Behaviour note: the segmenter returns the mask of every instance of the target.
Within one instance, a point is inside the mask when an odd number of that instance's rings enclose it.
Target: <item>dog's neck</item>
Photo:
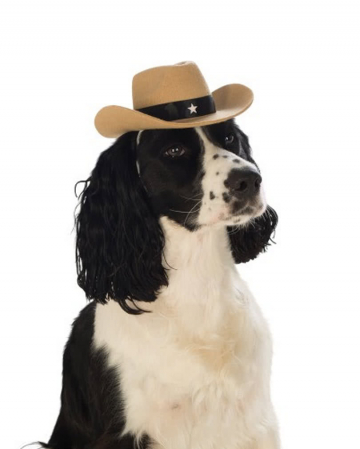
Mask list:
[[[226,227],[204,227],[194,231],[190,231],[182,226],[163,216],[160,221],[165,237],[164,262],[164,267],[176,270],[189,270],[193,269],[200,270],[204,274],[208,273],[208,275],[215,270],[219,273],[226,271],[233,267],[234,263],[230,250]]]
[[[164,232],[165,242],[163,264],[167,271],[170,285],[161,292],[162,299],[178,309],[187,307],[189,311],[195,307],[215,308],[226,306],[226,301],[233,297],[239,278],[231,253],[226,227],[209,227],[195,231],[190,231],[164,217],[160,221]]]

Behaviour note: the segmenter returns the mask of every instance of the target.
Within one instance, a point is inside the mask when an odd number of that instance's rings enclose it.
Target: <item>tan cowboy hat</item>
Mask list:
[[[227,120],[244,112],[251,104],[253,100],[253,92],[247,87],[240,84],[228,84],[216,90],[211,93],[205,80],[197,65],[193,62],[187,61],[173,65],[151,68],[134,75],[132,85],[133,109],[113,105],[102,108],[95,117],[95,126],[99,133],[106,137],[117,137],[126,132],[130,131],[150,129],[179,128],[186,128],[209,125]]]

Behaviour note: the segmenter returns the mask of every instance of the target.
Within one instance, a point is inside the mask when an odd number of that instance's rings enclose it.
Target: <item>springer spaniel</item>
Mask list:
[[[238,274],[235,264],[248,262],[266,249],[277,223],[277,213],[266,204],[259,170],[253,158],[247,137],[232,119],[222,123],[199,128],[137,131],[124,134],[100,156],[80,195],[79,211],[76,217],[76,247],[78,283],[91,301],[75,321],[64,352],[61,409],[48,445],[42,442],[41,447],[55,449],[235,449],[276,449],[280,447],[277,422],[271,401],[269,388],[271,357],[271,339],[267,324],[247,286]]]

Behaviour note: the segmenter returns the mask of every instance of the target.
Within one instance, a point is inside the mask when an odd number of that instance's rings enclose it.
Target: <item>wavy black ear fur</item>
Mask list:
[[[164,237],[158,219],[154,214],[136,168],[136,153],[135,149],[137,132],[129,132],[119,137],[110,148],[101,153],[91,175],[85,182],[85,187],[79,198],[79,212],[75,218],[76,232],[76,262],[79,286],[85,291],[87,297],[104,304],[110,298],[116,300],[127,313],[139,314],[143,311],[131,300],[154,301],[160,288],[167,284],[167,275],[162,263],[162,253],[164,245]]]
[[[264,214],[261,216],[253,220],[243,227],[228,227],[228,234],[230,242],[232,254],[236,264],[245,263],[256,258],[261,252],[265,252],[271,241],[271,237],[277,225],[278,219],[276,211],[272,208],[268,206]]]

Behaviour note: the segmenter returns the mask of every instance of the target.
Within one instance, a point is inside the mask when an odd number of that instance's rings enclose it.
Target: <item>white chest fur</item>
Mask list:
[[[211,232],[191,233],[164,220],[162,222],[166,237],[165,262],[172,268],[169,272],[169,287],[163,290],[153,304],[138,303],[141,307],[153,312],[137,316],[126,314],[114,300],[105,305],[98,305],[96,311],[94,344],[98,347],[105,347],[109,354],[109,364],[118,368],[127,421],[126,430],[140,436],[144,431],[157,443],[153,448],[178,449],[213,449],[278,448],[275,437],[276,421],[271,404],[269,392],[269,383],[271,356],[271,342],[268,328],[256,303],[246,285],[238,275],[230,254],[225,229],[212,230]]]

